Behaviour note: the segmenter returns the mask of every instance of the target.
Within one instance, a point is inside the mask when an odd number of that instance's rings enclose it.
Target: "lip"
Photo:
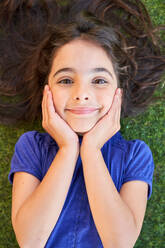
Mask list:
[[[97,110],[99,109],[97,108],[90,108],[84,107],[86,108],[82,107],[84,108],[80,107],[82,108],[67,109],[69,111],[75,114],[89,114],[96,111]]]

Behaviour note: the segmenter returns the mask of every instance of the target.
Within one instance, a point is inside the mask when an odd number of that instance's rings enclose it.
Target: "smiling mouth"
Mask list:
[[[98,111],[98,109],[88,110],[84,110],[86,109],[82,110],[66,110],[74,114],[79,115],[85,115],[93,113],[97,111]]]

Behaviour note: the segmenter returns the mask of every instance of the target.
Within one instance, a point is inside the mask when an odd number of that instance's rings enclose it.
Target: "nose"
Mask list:
[[[89,100],[90,96],[89,97],[89,92],[87,88],[88,87],[81,86],[77,86],[79,87],[76,87],[73,93],[73,99],[77,101],[84,101]]]
[[[88,100],[88,97],[82,97],[78,96],[74,99],[79,100]]]

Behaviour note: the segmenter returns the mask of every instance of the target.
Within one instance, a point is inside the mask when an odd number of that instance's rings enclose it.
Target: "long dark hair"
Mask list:
[[[159,34],[159,30],[165,27],[154,28],[145,7],[140,0],[79,0],[55,1],[38,0],[34,1],[30,0],[7,0],[0,3],[0,122],[5,124],[16,123],[23,120],[27,121],[31,121],[41,117],[41,105],[43,88],[45,84],[50,70],[53,57],[57,50],[63,45],[75,39],[84,39],[100,45],[107,53],[113,63],[116,74],[118,78],[119,87],[123,88],[123,94],[122,117],[135,115],[144,109],[151,102],[154,91],[161,81],[162,76],[165,71],[165,56],[162,47],[164,46]]]

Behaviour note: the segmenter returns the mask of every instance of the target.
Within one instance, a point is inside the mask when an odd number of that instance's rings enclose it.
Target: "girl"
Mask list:
[[[8,180],[13,184],[12,199],[12,222],[18,243],[22,247],[108,247],[133,247],[140,233],[145,213],[147,202],[152,192],[152,182],[154,166],[152,154],[148,146],[141,140],[126,141],[120,134],[120,115],[125,116],[136,114],[148,104],[156,87],[159,83],[165,67],[165,58],[161,53],[155,33],[145,8],[141,1],[68,1],[68,5],[61,6],[57,1],[16,1],[4,1],[1,5],[1,27],[2,37],[0,42],[1,66],[1,92],[3,105],[0,110],[1,122],[5,123],[18,122],[22,120],[33,120],[42,114],[42,125],[46,132],[42,133],[31,131],[22,135],[16,144]],[[14,101],[7,102],[7,96],[14,96]]]

